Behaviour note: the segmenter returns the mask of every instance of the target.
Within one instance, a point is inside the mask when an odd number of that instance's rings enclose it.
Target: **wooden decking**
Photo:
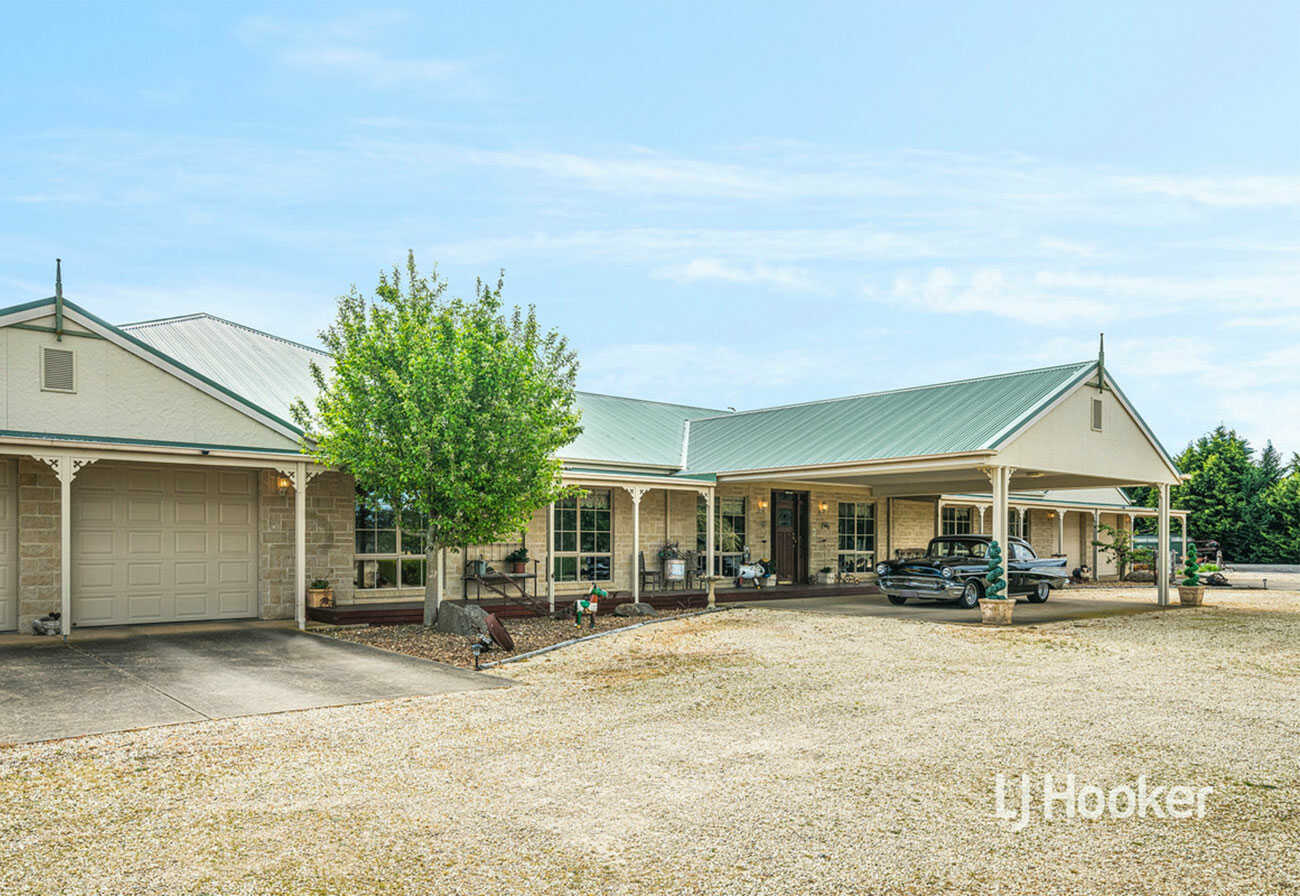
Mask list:
[[[423,604],[417,601],[359,603],[330,608],[307,608],[308,618],[313,621],[336,625],[357,624],[386,625],[421,623],[423,619]],[[873,595],[882,593],[873,585],[861,584],[843,585],[788,585],[758,590],[729,588],[715,590],[717,603],[727,603],[796,598]],[[642,600],[661,610],[705,607],[708,593],[701,590],[688,591],[658,591],[642,595]],[[522,603],[514,603],[495,596],[477,601],[480,606],[502,618],[518,618],[536,615],[535,611]],[[602,612],[632,599],[629,591],[618,591],[600,602]],[[575,595],[557,596],[557,607],[573,602]]]

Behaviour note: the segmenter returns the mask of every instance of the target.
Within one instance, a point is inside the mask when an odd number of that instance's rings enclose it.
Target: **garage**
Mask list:
[[[7,459],[0,459],[0,632],[15,629],[17,606],[17,575],[18,571],[17,554],[17,496],[16,463]]]
[[[253,470],[165,465],[149,466],[100,461],[85,468],[78,475],[72,489],[72,607],[77,626],[92,626],[255,617],[258,613],[257,574],[257,476]]]

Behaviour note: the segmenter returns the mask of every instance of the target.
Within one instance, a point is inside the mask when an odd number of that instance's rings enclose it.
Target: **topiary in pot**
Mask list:
[[[1002,625],[1010,624],[1015,602],[1007,597],[1002,558],[1002,549],[996,540],[990,540],[985,578],[984,596],[979,599],[983,623]]]
[[[1200,583],[1198,554],[1194,544],[1189,543],[1186,548],[1186,557],[1183,572],[1183,579],[1178,586],[1180,604],[1187,606],[1202,606],[1205,587]]]

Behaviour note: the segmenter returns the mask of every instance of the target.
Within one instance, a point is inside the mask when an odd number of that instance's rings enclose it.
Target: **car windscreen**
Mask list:
[[[928,556],[932,557],[975,558],[982,558],[986,556],[986,543],[978,541],[955,540],[951,541],[932,541],[929,547]]]

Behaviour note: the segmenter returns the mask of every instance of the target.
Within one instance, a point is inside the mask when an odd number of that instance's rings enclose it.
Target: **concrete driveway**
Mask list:
[[[892,606],[884,594],[835,597],[820,597],[756,601],[745,605],[764,609],[808,611],[847,616],[889,617],[928,622],[982,624],[979,609],[965,610],[952,603],[910,600],[902,606]],[[1064,592],[1054,591],[1047,602],[1040,604],[1030,603],[1023,599],[1018,600],[1013,616],[1013,626],[1031,625],[1077,619],[1139,613],[1161,609],[1155,604],[1155,592],[1153,587],[1150,604],[1104,597],[1105,589],[1072,589]]]
[[[0,743],[28,742],[168,724],[503,686],[501,679],[351,643],[301,633],[280,623],[222,623],[181,626],[153,626],[76,632],[66,645],[61,640],[14,636],[0,643]]]

